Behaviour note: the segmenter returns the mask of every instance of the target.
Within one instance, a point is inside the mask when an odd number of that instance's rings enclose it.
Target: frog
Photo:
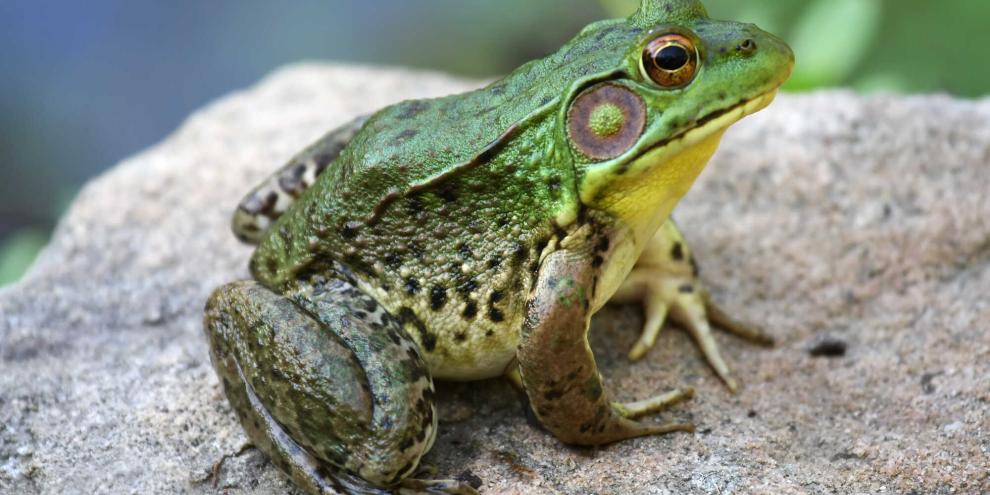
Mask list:
[[[595,447],[644,436],[693,431],[692,423],[645,420],[691,397],[695,389],[683,385],[631,403],[617,401],[605,386],[588,339],[591,317],[609,302],[641,304],[645,324],[629,358],[644,359],[668,319],[687,329],[717,376],[734,392],[738,387],[712,334],[717,327],[755,343],[773,343],[767,332],[734,318],[716,304],[699,278],[698,263],[671,213],[708,163],[728,126],[768,106],[791,73],[795,57],[785,42],[751,24],[711,19],[699,0],[644,0],[630,17],[591,23],[555,53],[528,63],[483,88],[444,97],[401,101],[330,131],[255,187],[238,206],[232,224],[238,238],[256,246],[249,263],[252,278],[218,287],[206,303],[204,326],[212,363],[227,398],[251,442],[300,488],[309,493],[476,493],[479,485],[470,480],[438,479],[421,461],[434,443],[438,428],[436,381],[469,381],[506,377],[523,392],[531,418],[564,444]]]

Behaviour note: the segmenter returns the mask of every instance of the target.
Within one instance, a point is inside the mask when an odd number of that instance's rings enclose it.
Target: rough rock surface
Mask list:
[[[624,360],[642,322],[635,307],[610,308],[596,319],[593,343],[612,391],[621,399],[642,398],[680,383],[696,386],[699,396],[656,420],[694,420],[700,432],[634,440],[597,450],[567,448],[527,422],[515,392],[502,381],[442,386],[440,437],[427,459],[445,476],[473,473],[488,493],[977,493],[990,491],[990,155],[990,100],[968,102],[942,97],[861,97],[843,91],[781,97],[770,109],[732,129],[713,163],[677,211],[716,297],[780,337],[776,349],[754,348],[722,333],[718,337],[744,389],[733,396],[714,377],[682,330],[665,329],[660,345],[637,365]],[[0,493],[284,493],[292,488],[254,449],[228,459],[214,481],[210,469],[222,456],[236,454],[245,440],[210,368],[200,317],[204,300],[214,286],[245,276],[250,249],[237,243],[227,229],[232,208],[245,191],[304,145],[349,117],[400,99],[459,91],[473,84],[433,74],[328,65],[303,65],[282,70],[253,88],[226,98],[199,112],[164,142],[124,163],[86,187],[61,223],[50,246],[24,282],[0,292]]]

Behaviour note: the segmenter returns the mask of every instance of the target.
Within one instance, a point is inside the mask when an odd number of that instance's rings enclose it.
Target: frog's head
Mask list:
[[[789,77],[793,64],[793,53],[783,41],[753,25],[711,20],[698,0],[643,0],[640,9],[628,19],[590,25],[573,43],[600,44],[594,49],[612,53],[613,66],[597,65],[594,72],[580,78],[569,87],[560,116],[562,139],[567,140],[580,176],[579,189],[582,203],[609,211],[642,233],[658,227],[693,183],[716,148],[726,127],[769,104],[781,84]]]

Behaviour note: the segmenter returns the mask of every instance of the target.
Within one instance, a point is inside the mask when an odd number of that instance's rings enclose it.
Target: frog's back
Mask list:
[[[560,238],[563,229],[556,220],[561,212],[578,208],[575,173],[566,148],[557,143],[556,119],[561,97],[574,81],[613,62],[618,55],[593,51],[594,44],[581,43],[545,59],[529,63],[501,81],[474,92],[437,99],[408,101],[386,108],[373,116],[310,190],[276,223],[252,260],[252,271],[261,282],[274,288],[294,278],[345,272],[403,323],[420,345],[436,376],[443,378],[479,378],[499,375],[515,353],[527,293],[535,276],[541,253]],[[604,23],[581,36],[636,36],[636,29],[622,24]]]

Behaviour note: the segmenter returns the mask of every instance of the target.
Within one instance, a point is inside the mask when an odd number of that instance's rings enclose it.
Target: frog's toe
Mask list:
[[[717,327],[737,336],[759,345],[770,347],[774,345],[775,341],[773,337],[758,327],[731,317],[726,311],[712,301],[710,294],[706,291],[702,291],[701,295],[709,321]]]
[[[695,392],[692,387],[682,387],[660,395],[644,400],[624,403],[614,402],[612,404],[613,409],[621,416],[625,418],[636,418],[657,413],[667,409],[674,405],[693,397]]]
[[[672,315],[673,319],[687,329],[694,339],[708,362],[718,376],[732,392],[737,392],[738,384],[732,376],[728,366],[720,354],[719,348],[713,336],[703,300],[699,298],[687,298],[673,308]]]
[[[730,317],[727,312],[715,304],[708,293],[692,274],[674,274],[650,267],[639,267],[631,272],[626,281],[613,298],[617,302],[639,302],[643,305],[645,321],[640,337],[629,352],[629,359],[635,361],[644,357],[655,344],[665,321],[669,318],[685,328],[693,337],[706,359],[719,377],[734,392],[738,386],[721,354],[712,333],[713,326],[760,345],[773,345],[773,338],[758,328]]]
[[[424,495],[428,494],[465,495],[478,495],[477,487],[480,488],[480,480],[475,479],[476,483],[453,480],[438,480],[406,479],[401,482],[396,493],[403,495]]]

